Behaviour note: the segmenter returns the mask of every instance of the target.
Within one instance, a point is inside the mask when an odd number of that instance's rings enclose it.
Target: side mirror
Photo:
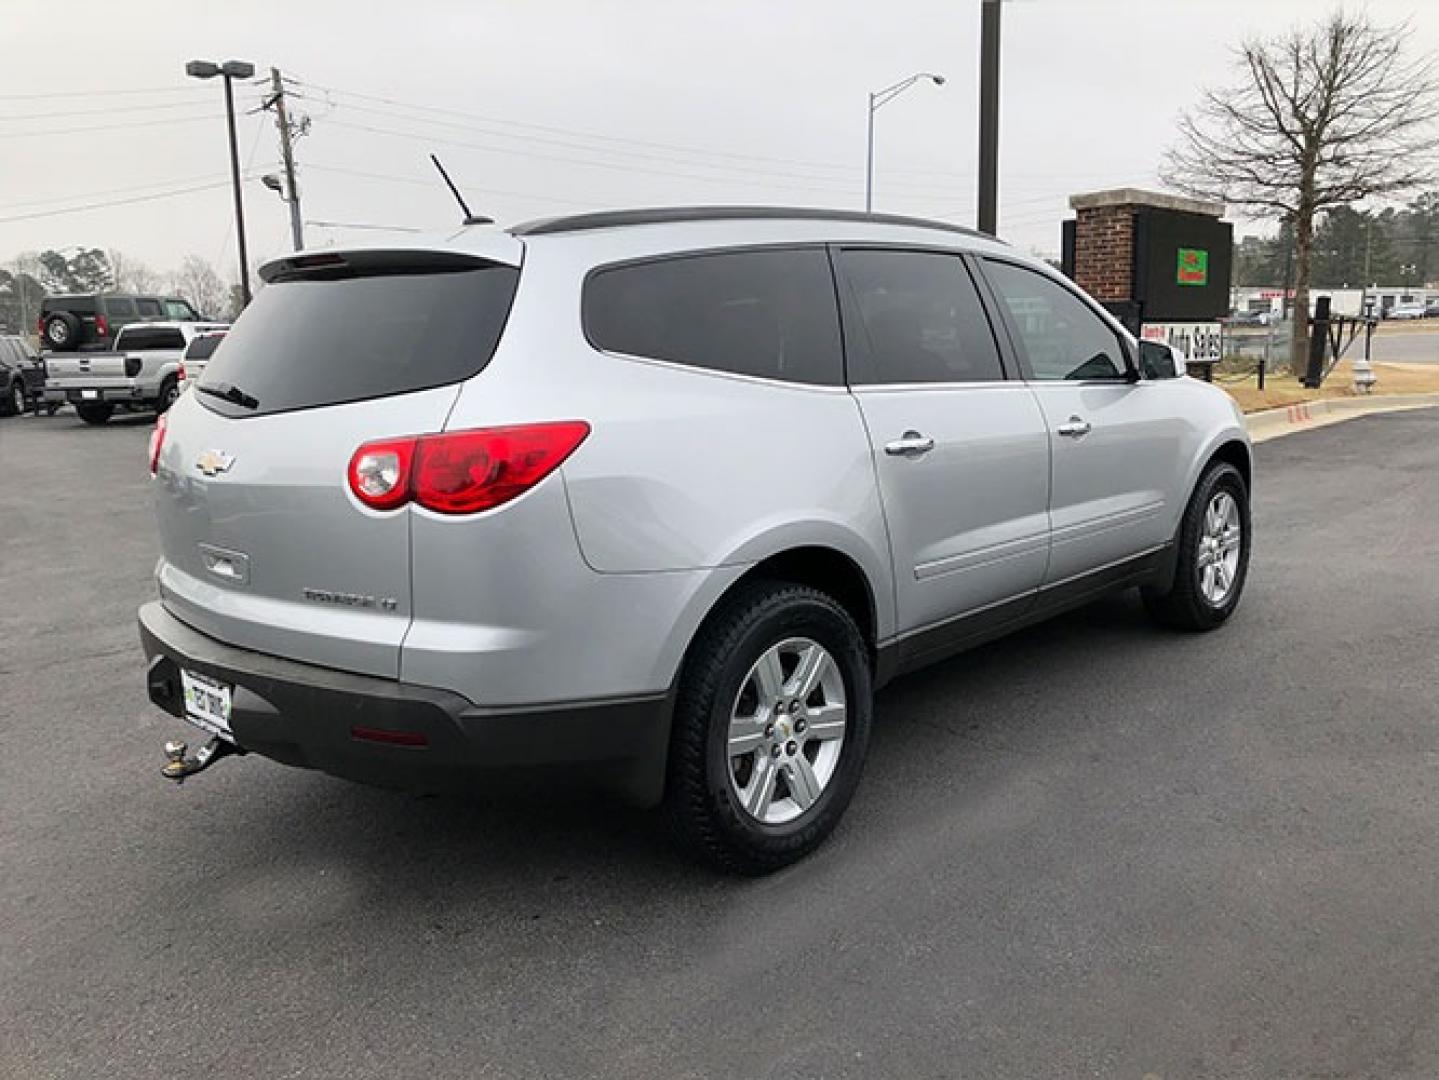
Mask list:
[[[1139,343],[1139,353],[1140,369],[1144,377],[1150,379],[1175,379],[1185,372],[1187,365],[1187,359],[1180,351],[1165,343],[1141,339]]]

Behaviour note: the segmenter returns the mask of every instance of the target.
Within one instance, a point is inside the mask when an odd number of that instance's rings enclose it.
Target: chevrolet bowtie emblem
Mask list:
[[[234,456],[223,451],[217,450],[207,450],[200,454],[195,463],[196,468],[203,474],[212,477],[229,469],[235,460]]]

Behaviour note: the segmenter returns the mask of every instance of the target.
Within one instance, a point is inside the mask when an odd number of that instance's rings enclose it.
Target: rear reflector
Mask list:
[[[428,739],[425,733],[414,731],[382,729],[360,726],[352,726],[351,735],[353,739],[403,747],[428,747]]]
[[[564,421],[456,432],[379,441],[362,445],[353,455],[347,472],[351,491],[364,505],[381,510],[396,509],[411,501],[437,513],[457,515],[479,513],[507,503],[539,483],[578,447],[592,430],[585,421]]]
[[[148,450],[149,470],[152,476],[156,474],[158,467],[158,460],[162,450],[167,430],[167,414],[161,413],[158,417],[150,437]]]

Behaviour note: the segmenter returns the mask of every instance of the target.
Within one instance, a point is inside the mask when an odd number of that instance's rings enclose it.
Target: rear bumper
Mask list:
[[[46,385],[41,399],[48,402],[69,403],[73,404],[102,402],[121,403],[131,403],[155,400],[158,392],[156,388],[128,384],[121,386],[77,387]]]
[[[224,644],[179,621],[156,600],[139,608],[139,630],[147,663],[147,688],[152,702],[173,716],[184,717],[179,672],[182,667],[233,686],[230,726],[240,747],[278,761],[380,786],[425,790],[473,785],[475,773],[570,768],[642,805],[657,802],[662,791],[670,712],[668,695],[658,694],[585,702],[550,703],[533,706],[482,707],[458,693],[300,663]],[[423,746],[390,745],[355,737],[355,728],[423,736]]]

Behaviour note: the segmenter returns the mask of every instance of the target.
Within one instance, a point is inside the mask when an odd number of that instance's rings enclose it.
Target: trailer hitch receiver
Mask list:
[[[215,735],[192,755],[188,754],[187,744],[182,741],[169,741],[163,747],[168,762],[162,768],[162,776],[181,784],[186,778],[202,771],[221,758],[244,752],[233,744]]]

